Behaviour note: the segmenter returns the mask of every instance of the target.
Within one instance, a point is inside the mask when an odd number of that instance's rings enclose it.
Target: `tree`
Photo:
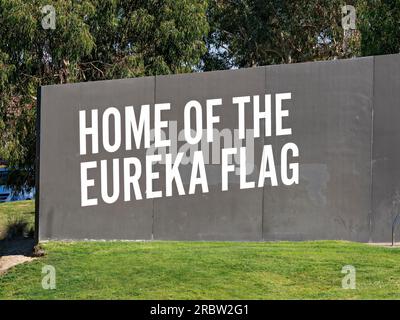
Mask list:
[[[357,2],[358,25],[362,35],[361,42],[361,53],[363,56],[398,53],[400,52],[400,0],[362,0]]]
[[[206,42],[209,51],[203,56],[202,70],[225,69],[235,67],[248,67],[263,65],[346,58],[352,57],[396,53],[400,53],[400,0],[298,0],[294,1],[278,0],[210,0],[208,12],[210,24],[210,29]],[[356,10],[356,22],[357,30],[346,33],[342,26],[342,9],[343,5],[353,5]]]
[[[206,16],[207,0],[190,1],[186,0],[83,0],[79,1],[67,0],[52,1],[56,15],[56,28],[44,30],[41,23],[44,16],[40,9],[48,4],[48,0],[0,0],[0,140],[0,158],[7,159],[12,170],[9,181],[16,189],[27,186],[34,186],[36,94],[36,88],[41,85],[131,77],[186,72],[190,72],[199,62],[206,49],[204,38],[208,31],[208,24]]]
[[[213,48],[212,52],[206,55],[205,60],[214,62],[220,60],[231,66],[242,67],[283,63],[289,63],[347,57],[349,53],[342,50],[343,36],[343,30],[341,26],[341,11],[344,1],[332,0],[300,0],[294,1],[272,0],[213,0],[210,4],[209,14],[211,18],[211,29],[208,39],[209,47]]]

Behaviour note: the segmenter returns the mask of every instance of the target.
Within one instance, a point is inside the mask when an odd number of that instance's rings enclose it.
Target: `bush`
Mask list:
[[[19,238],[33,238],[34,232],[33,228],[28,226],[30,225],[29,224],[25,219],[21,218],[16,218],[18,219],[10,220],[6,226],[4,234],[4,238],[9,240]]]

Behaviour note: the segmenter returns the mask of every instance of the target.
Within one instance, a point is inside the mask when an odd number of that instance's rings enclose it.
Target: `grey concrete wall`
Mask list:
[[[301,151],[300,183],[296,186],[284,187],[264,187],[264,201],[263,238],[269,240],[346,239],[360,241],[367,241],[369,232],[370,188],[371,177],[370,168],[372,117],[373,57],[353,60],[323,62],[267,67],[267,92],[292,90],[293,104],[291,108],[290,120],[293,125],[293,137],[288,136],[277,140],[274,144],[282,144],[293,138]]]
[[[183,196],[178,196],[156,199],[154,203],[154,239],[190,240],[262,240],[262,189],[256,189],[240,190],[238,180],[230,179],[228,192],[222,192],[220,174],[222,167],[218,164],[210,164],[205,166],[208,178],[209,192]],[[219,108],[217,113],[221,115],[221,123],[215,127],[221,130],[225,128],[237,129],[238,117],[235,107],[232,103],[232,96],[253,95],[263,93],[265,89],[265,68],[260,68],[243,70],[203,73],[194,75],[188,74],[173,76],[162,76],[156,78],[156,101],[171,101],[175,108],[169,120],[178,120],[178,132],[183,128],[183,109],[186,102],[194,99],[204,104],[206,98],[223,98],[224,105]],[[262,140],[258,138],[255,142],[255,162],[260,163],[262,147]],[[250,126],[250,117],[246,117],[246,127]],[[188,165],[186,170],[190,172],[192,166]],[[188,186],[187,179],[183,185]],[[188,179],[190,175],[185,175]],[[170,94],[175,92],[179,94]]]
[[[399,55],[335,61],[273,66],[239,70],[143,78],[41,87],[40,148],[39,210],[39,239],[132,239],[215,240],[279,240],[342,239],[358,241],[389,241],[391,221],[393,217],[393,198],[399,186],[400,166],[400,152],[395,148],[400,139],[400,130],[396,124],[400,115],[398,106],[400,79]],[[224,103],[218,111],[222,121],[216,128],[237,128],[237,115],[231,102],[233,96],[273,93],[292,92],[292,100],[284,105],[289,109],[290,117],[285,120],[293,132],[291,136],[259,138],[254,143],[256,174],[260,163],[263,144],[271,144],[277,151],[287,142],[294,142],[299,146],[300,180],[298,185],[273,187],[267,184],[262,188],[240,190],[238,179],[232,178],[227,192],[221,192],[220,164],[206,164],[209,192],[128,202],[118,201],[114,204],[82,208],[80,204],[80,162],[134,156],[144,160],[146,150],[110,154],[101,150],[97,155],[79,156],[79,133],[78,110],[98,108],[100,112],[111,105],[121,110],[123,106],[171,102],[171,111],[165,114],[165,120],[178,121],[178,131],[182,129],[184,104],[194,98],[203,104],[208,98],[222,98]],[[186,191],[191,165],[184,165],[180,169]],[[155,187],[161,190],[165,180],[164,167],[159,164],[160,178]],[[246,123],[249,127],[252,110],[247,110]],[[280,154],[275,152],[276,163],[280,163]],[[140,182],[144,190],[145,174]],[[94,188],[97,196],[100,188]]]
[[[40,147],[39,216],[39,239],[151,239],[153,220],[153,202],[149,200],[144,200],[133,203],[120,201],[111,205],[100,205],[95,207],[81,207],[80,198],[80,163],[83,159],[98,160],[117,158],[127,156],[119,152],[110,154],[100,149],[99,154],[79,157],[79,125],[78,110],[96,108],[100,110],[112,106],[137,105],[154,102],[154,78],[140,78],[124,80],[42,87],[41,92],[41,124]],[[134,154],[142,160],[145,154],[145,149]],[[97,169],[94,173],[94,179],[100,179]],[[89,196],[99,196],[99,187],[95,193]],[[145,183],[143,178],[140,183]]]

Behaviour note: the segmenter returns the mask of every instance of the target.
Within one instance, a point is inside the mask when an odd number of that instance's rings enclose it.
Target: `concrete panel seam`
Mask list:
[[[369,221],[369,242],[372,242],[372,237],[373,203],[373,162],[374,134],[374,118],[375,96],[375,57],[373,57],[372,60],[372,88],[371,121],[371,130],[370,161],[370,196],[371,202],[370,200]]]
[[[154,234],[155,216],[155,199],[152,199],[152,221],[151,236],[151,240],[154,240]],[[156,95],[157,89],[156,91],[157,81],[157,76],[154,76],[154,94],[153,96],[154,102],[155,105],[157,97]]]
[[[265,199],[264,201],[265,195],[265,182],[262,189],[261,214],[261,237],[262,241],[265,241],[264,234],[264,217]],[[265,87],[267,87],[267,67],[264,67],[264,71]],[[265,145],[265,127],[264,125],[262,132],[263,141],[263,145]]]

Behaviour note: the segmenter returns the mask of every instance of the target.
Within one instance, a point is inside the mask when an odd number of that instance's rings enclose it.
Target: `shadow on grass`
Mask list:
[[[3,238],[0,242],[0,257],[4,256],[17,255],[32,256],[34,249],[35,242],[33,236],[34,238],[34,232],[33,228],[29,226],[28,222],[23,219],[19,218],[8,223],[3,234]]]

